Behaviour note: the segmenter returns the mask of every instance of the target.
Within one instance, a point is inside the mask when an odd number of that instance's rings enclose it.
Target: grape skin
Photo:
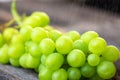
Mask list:
[[[90,54],[89,56],[88,54],[87,60],[89,64],[89,65],[93,66],[97,66],[98,65],[100,61],[100,57],[98,55],[94,54]]]
[[[88,47],[89,51],[90,51],[95,54],[99,55],[103,54],[102,53],[105,49],[107,45],[106,41],[102,38],[100,37],[99,37],[92,39],[89,43]]]
[[[102,55],[106,60],[114,62],[118,60],[120,55],[119,52],[118,48],[112,45],[108,45],[110,46],[107,46],[105,50],[103,51]]]
[[[83,66],[86,60],[85,54],[80,50],[76,49],[72,50],[67,56],[67,61],[70,66],[75,67],[79,67]]]
[[[108,61],[104,61],[100,63],[97,67],[97,72],[100,77],[104,79],[110,79],[114,76],[116,72],[116,68],[114,64],[112,62]]]
[[[67,54],[71,51],[73,47],[73,43],[72,39],[66,36],[63,36],[59,37],[56,41],[56,49],[59,53],[63,54]]]
[[[63,33],[53,28],[49,25],[50,21],[49,16],[44,12],[35,12],[33,13],[23,21],[22,25],[17,25],[20,26],[20,29],[11,28],[7,28],[2,32],[4,33],[0,33],[0,62],[1,64],[5,64],[9,63],[13,66],[17,67],[21,66],[21,67],[35,70],[38,74],[39,80],[77,80],[81,79],[87,80],[85,79],[95,80],[99,79],[101,80],[110,79],[114,76],[116,72],[116,68],[113,62],[115,62],[119,59],[120,53],[117,47],[116,47],[112,45],[107,45],[107,43],[101,36],[100,38],[98,33],[94,31],[88,31],[82,34],[81,36],[79,32],[73,30],[65,33]]]
[[[62,54],[57,53],[53,53],[49,55],[48,55],[45,62],[45,65],[48,69],[55,70],[59,69],[62,65],[64,61],[64,58]]]

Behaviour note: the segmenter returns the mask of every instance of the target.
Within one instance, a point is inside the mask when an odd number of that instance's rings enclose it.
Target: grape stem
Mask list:
[[[12,3],[11,8],[11,12],[13,17],[18,25],[21,25],[22,21],[21,23],[21,19],[16,9],[16,0],[13,0]]]

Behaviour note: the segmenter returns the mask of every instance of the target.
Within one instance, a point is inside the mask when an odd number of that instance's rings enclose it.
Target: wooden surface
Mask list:
[[[36,11],[43,11],[47,12],[51,19],[51,25],[52,25],[61,30],[67,31],[72,30],[76,30],[80,32],[81,34],[86,31],[91,30],[97,31],[100,35],[102,37],[106,39],[108,43],[108,44],[112,44],[117,46],[120,50],[120,16],[112,13],[107,12],[103,10],[99,10],[94,8],[92,8],[85,6],[81,6],[71,2],[62,0],[58,0],[54,2],[54,0],[50,1],[41,0],[19,0],[17,6],[19,13],[27,13],[28,16],[31,12],[38,10]],[[0,79],[1,80],[37,80],[37,76],[36,73],[30,70],[28,70],[20,68],[16,68],[12,67],[9,65],[0,65]],[[12,17],[10,11],[10,3],[0,3],[0,19],[1,23],[8,21],[13,18]],[[116,63],[117,69],[117,75],[120,75],[120,61],[119,59]],[[3,76],[7,76],[6,75],[12,78],[8,79],[2,79],[3,77]],[[117,76],[115,80],[120,80],[119,76]],[[3,75],[2,77],[1,76],[2,75]]]
[[[38,79],[37,75],[38,77],[37,72],[36,74],[33,70],[29,70],[21,68],[16,68],[9,65],[0,65],[0,80],[38,80]]]

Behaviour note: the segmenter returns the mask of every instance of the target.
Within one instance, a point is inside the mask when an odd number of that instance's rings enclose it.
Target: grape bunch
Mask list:
[[[113,45],[108,45],[106,41],[101,37],[100,37],[98,33],[94,31],[88,31],[82,34],[76,31],[72,31],[66,32],[64,33],[56,29],[52,28],[49,24],[50,20],[48,15],[44,12],[33,12],[32,14],[23,21],[21,26],[18,30],[12,27],[7,28],[1,33],[0,34],[0,63],[3,64],[10,64],[13,66],[17,67],[21,67],[30,69],[34,69],[38,74],[39,80],[90,80],[103,80],[110,79],[114,77],[116,72],[116,68],[114,64],[119,58],[119,51],[117,47]]]

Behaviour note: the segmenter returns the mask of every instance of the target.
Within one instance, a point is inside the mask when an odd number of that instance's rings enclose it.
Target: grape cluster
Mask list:
[[[34,12],[33,14],[23,21],[23,25],[21,26],[19,30],[11,27],[12,28],[7,28],[2,32],[4,33],[0,33],[0,62],[1,64],[5,64],[9,63],[14,66],[17,67],[21,66],[21,67],[25,68],[34,69],[38,74],[39,80],[87,80],[85,79],[94,80],[101,80],[110,79],[114,76],[116,72],[116,68],[114,64],[114,62],[118,60],[119,56],[119,52],[118,48],[113,45],[108,45],[106,41],[101,37],[99,36],[97,32],[93,31],[88,31],[80,35],[79,32],[75,31],[71,31],[64,33],[61,32],[49,26],[50,21],[49,17],[46,13],[42,12]]]

